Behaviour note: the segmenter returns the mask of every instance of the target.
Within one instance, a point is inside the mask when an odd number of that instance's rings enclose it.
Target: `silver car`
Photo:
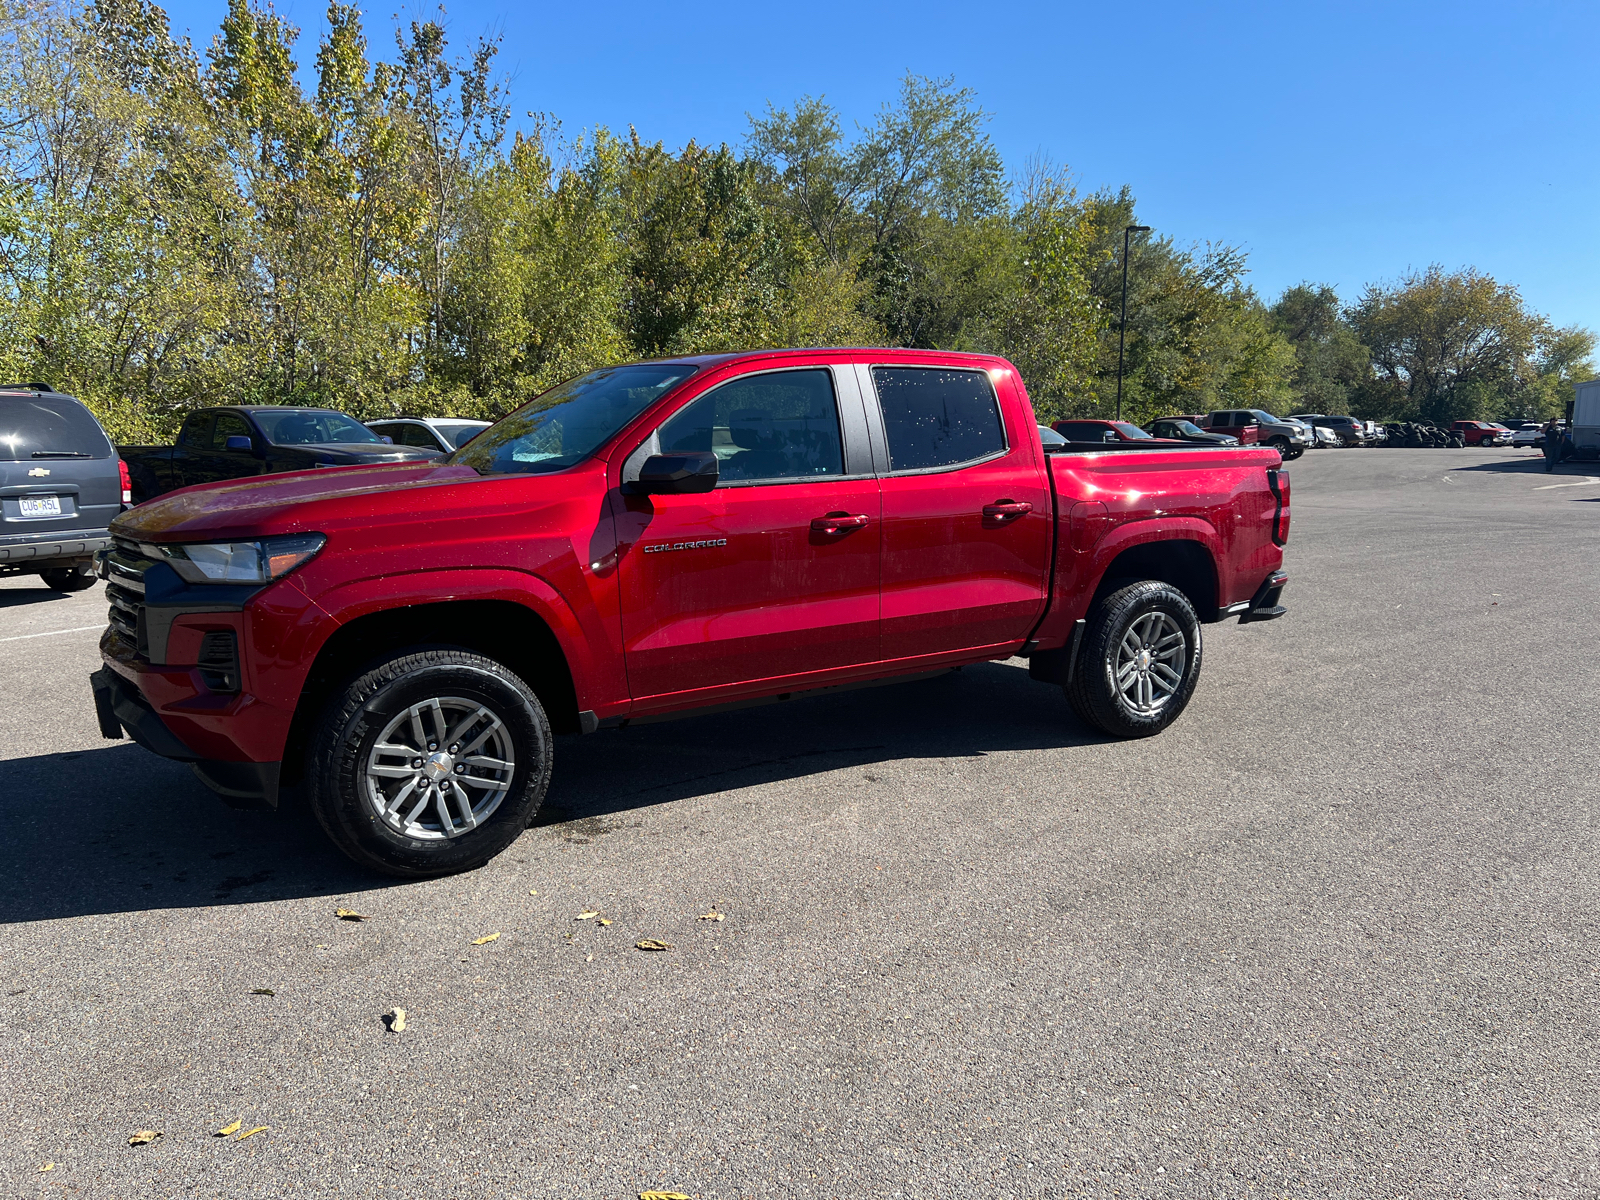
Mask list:
[[[388,437],[394,444],[440,451],[447,454],[461,447],[492,424],[486,421],[450,418],[397,418],[365,422],[368,428],[382,437]]]

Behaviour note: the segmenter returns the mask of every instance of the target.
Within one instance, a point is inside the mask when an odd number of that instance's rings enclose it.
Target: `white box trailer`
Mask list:
[[[1575,401],[1569,423],[1573,447],[1572,456],[1586,459],[1600,457],[1600,378],[1576,384]]]

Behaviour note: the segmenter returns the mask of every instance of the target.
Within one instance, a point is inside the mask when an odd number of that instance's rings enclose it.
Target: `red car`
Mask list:
[[[299,789],[334,842],[359,863],[400,876],[429,877],[481,865],[525,831],[551,779],[554,732],[567,734],[1028,654],[1033,678],[1064,687],[1075,712],[1099,729],[1124,738],[1157,734],[1181,713],[1198,681],[1203,623],[1279,617],[1290,493],[1276,450],[1128,444],[1120,454],[1043,446],[1017,370],[998,357],[906,350],[793,350],[663,360],[595,371],[543,393],[441,461],[314,470],[178,489],[117,518],[101,567],[112,608],[92,684],[102,732],[185,762],[230,803],[273,806],[286,789]]]
[[[1130,422],[1098,419],[1067,419],[1056,422],[1050,427],[1073,443],[1135,442],[1174,445],[1184,444],[1176,439],[1156,438],[1145,430]]]
[[[1458,420],[1453,423],[1452,430],[1460,434],[1467,446],[1492,447],[1510,443],[1512,439],[1512,431],[1505,427],[1496,423],[1473,420]]]

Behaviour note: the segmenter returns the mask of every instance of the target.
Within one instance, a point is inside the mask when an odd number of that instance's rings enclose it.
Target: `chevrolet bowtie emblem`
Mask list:
[[[41,467],[37,467],[30,470],[27,474],[31,477],[42,477],[51,475],[51,470]]]

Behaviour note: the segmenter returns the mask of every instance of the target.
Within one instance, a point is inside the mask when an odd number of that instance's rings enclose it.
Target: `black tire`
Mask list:
[[[1290,451],[1290,443],[1286,437],[1280,436],[1275,436],[1268,441],[1268,446],[1277,449],[1283,458],[1287,458]]]
[[[85,590],[91,587],[98,581],[92,569],[86,566],[74,566],[72,567],[50,568],[41,571],[40,576],[46,586],[58,592],[69,593]]]
[[[1283,461],[1293,461],[1302,456],[1304,452],[1304,448],[1291,448],[1287,453],[1282,454]]]
[[[528,685],[503,665],[482,655],[454,649],[415,649],[395,655],[354,679],[329,702],[320,720],[307,763],[307,799],[320,824],[334,843],[355,862],[387,874],[408,878],[430,878],[474,869],[498,855],[529,826],[544,798],[551,777],[552,743],[548,720],[540,702]],[[406,754],[389,764],[378,762],[374,751],[386,730],[396,746],[417,740],[408,713],[430,701],[442,702],[423,723],[462,724],[475,705],[500,722],[493,727],[486,717],[468,728],[462,763],[456,764],[441,737],[433,755],[405,763]],[[486,727],[489,743],[511,758],[494,758],[471,748]],[[382,793],[386,786],[397,792],[426,778],[433,780],[402,802]],[[484,761],[509,762],[509,770],[493,770],[472,765]],[[449,784],[461,798],[439,799],[443,784]],[[488,809],[480,824],[468,823],[466,815]],[[446,834],[439,803],[454,823]],[[423,797],[408,819],[404,812],[418,795]],[[377,795],[398,808],[380,811]],[[383,779],[368,775],[369,766],[386,773]],[[487,808],[495,791],[502,793],[495,807]],[[411,766],[418,761],[426,765],[411,777]],[[476,805],[469,791],[483,792]]]
[[[1163,731],[1180,715],[1193,694],[1202,664],[1202,643],[1199,619],[1187,598],[1173,586],[1157,581],[1138,581],[1119,587],[1101,600],[1090,614],[1071,682],[1066,685],[1066,695],[1075,713],[1086,723],[1110,735],[1125,738],[1150,737]],[[1125,639],[1154,614],[1160,614],[1157,631],[1166,630],[1158,645],[1175,633],[1182,634],[1182,667],[1170,692],[1148,708],[1134,704],[1115,683]],[[1153,688],[1164,685],[1156,676]],[[1155,676],[1153,664],[1146,676]]]

